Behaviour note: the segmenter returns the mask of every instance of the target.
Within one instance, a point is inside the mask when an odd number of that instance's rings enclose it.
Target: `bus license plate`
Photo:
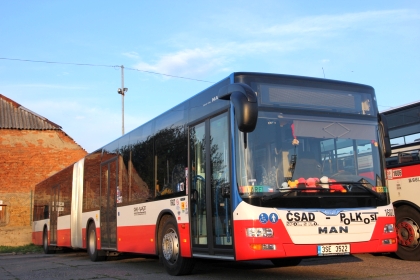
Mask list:
[[[346,255],[350,254],[350,244],[328,244],[326,245],[318,245],[318,256],[337,255]]]

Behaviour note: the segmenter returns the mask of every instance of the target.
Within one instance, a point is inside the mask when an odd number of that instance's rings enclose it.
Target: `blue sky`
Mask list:
[[[2,0],[0,7],[0,93],[56,123],[89,153],[121,136],[122,99],[117,90],[121,84],[121,65],[125,66],[124,83],[128,90],[124,100],[125,133],[133,129],[236,71],[266,72],[316,77],[347,81],[371,85],[375,88],[380,111],[420,100],[420,1],[357,1],[271,1],[267,0],[221,1],[77,1],[10,1]],[[44,63],[14,60],[15,59],[61,63]],[[182,78],[153,74],[149,72],[161,73]]]

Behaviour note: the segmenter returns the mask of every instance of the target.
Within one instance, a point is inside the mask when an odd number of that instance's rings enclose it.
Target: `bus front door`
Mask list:
[[[191,226],[192,246],[193,256],[200,257],[209,257],[233,259],[232,221],[231,204],[228,190],[230,181],[229,160],[229,134],[228,115],[225,113],[205,121],[190,128],[190,146],[191,189]]]
[[[117,184],[117,171],[118,173],[117,164],[117,157],[106,162],[101,164],[101,199],[100,216],[101,224],[100,228],[101,236],[101,249],[105,249],[116,250],[116,230],[117,226],[116,215],[116,206]]]

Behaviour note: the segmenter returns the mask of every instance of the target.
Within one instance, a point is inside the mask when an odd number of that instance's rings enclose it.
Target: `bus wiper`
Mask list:
[[[274,193],[270,195],[265,195],[261,197],[262,202],[263,201],[266,201],[289,195],[289,194],[300,191],[304,190],[306,189],[290,188],[288,189],[282,189],[282,191],[280,192]]]
[[[334,189],[322,188],[285,188],[276,193],[269,195],[264,195],[261,199],[262,201],[266,201],[278,198],[279,197],[284,197],[290,195],[291,193],[312,191],[310,192],[316,191],[317,193],[334,192]],[[379,199],[382,199],[382,196],[378,193],[374,191],[366,185],[371,185],[370,183],[363,179],[357,182],[351,181],[339,181],[326,183],[326,184],[333,185],[339,184],[345,186],[347,190],[351,192],[352,187],[361,187],[370,194],[374,196]]]
[[[291,193],[300,192],[314,191],[321,192],[327,192],[331,191],[329,189],[319,188],[283,188],[285,189],[280,189],[280,191],[272,194],[270,195],[265,195],[261,197],[262,202],[263,201],[266,201],[278,198],[278,197],[282,197],[290,195]]]

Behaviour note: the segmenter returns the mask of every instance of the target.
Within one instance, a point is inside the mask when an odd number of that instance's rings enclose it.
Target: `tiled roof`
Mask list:
[[[58,125],[39,115],[22,106],[14,101],[0,94],[0,129],[11,129],[34,130],[61,130],[62,128]]]

